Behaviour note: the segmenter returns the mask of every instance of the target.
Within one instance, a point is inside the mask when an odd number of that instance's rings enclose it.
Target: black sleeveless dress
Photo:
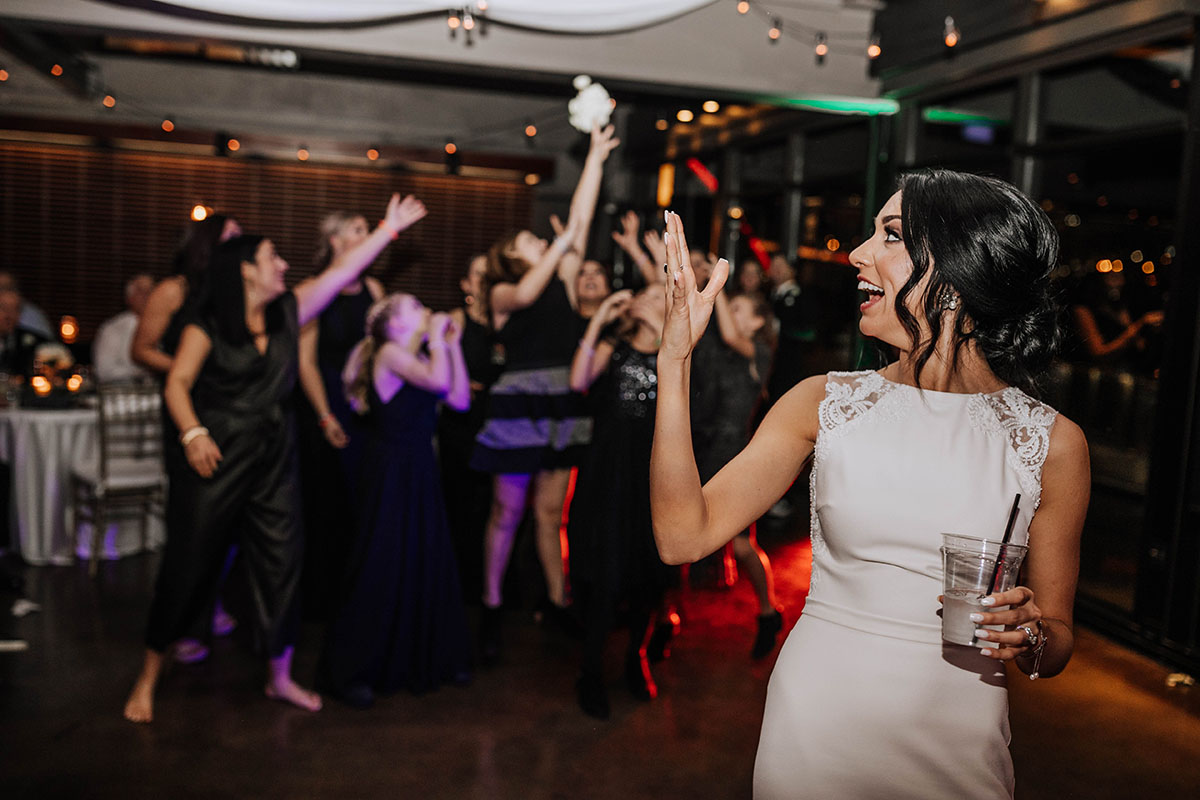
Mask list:
[[[591,436],[592,423],[582,396],[569,388],[569,369],[584,323],[571,307],[564,283],[555,276],[532,306],[514,312],[497,335],[507,354],[504,371],[489,392],[486,422],[479,434],[470,466],[480,471],[496,474],[532,474],[542,470],[566,468],[576,465]]]
[[[387,404],[381,401],[371,380],[364,451],[356,497],[357,520],[342,592],[342,602],[327,635],[322,668],[324,681],[338,694],[361,684],[383,693],[404,689],[421,693],[448,682],[460,682],[469,676],[471,646],[455,560],[447,528],[446,513],[432,445],[438,397],[406,383]]]
[[[623,341],[617,344],[607,371],[597,379],[589,394],[595,414],[595,438],[579,467],[568,526],[572,583],[650,609],[658,603],[664,589],[672,582],[673,570],[662,563],[654,540],[650,513],[649,468],[654,429],[657,389],[656,354],[639,352]]]
[[[461,343],[469,379],[480,388],[472,388],[470,409],[460,413],[447,406],[442,406],[438,427],[438,451],[450,530],[459,567],[464,597],[469,602],[477,602],[481,592],[483,571],[481,539],[490,509],[492,490],[491,475],[471,468],[470,461],[477,435],[484,424],[488,391],[501,370],[495,339],[488,327],[473,320],[467,314]]]
[[[355,477],[364,447],[365,432],[358,415],[352,411],[345,396],[341,374],[351,349],[364,337],[366,315],[374,300],[365,285],[359,293],[337,295],[318,319],[317,363],[330,410],[350,439],[345,448],[334,448],[325,437],[315,413],[303,392],[297,389],[302,484],[305,488],[303,512],[307,534],[301,592],[305,617],[326,619],[334,609],[336,591],[345,563],[346,543],[351,537],[354,510],[351,502]]]

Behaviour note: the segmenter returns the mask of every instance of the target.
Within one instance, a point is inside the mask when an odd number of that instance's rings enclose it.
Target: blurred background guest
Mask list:
[[[48,340],[56,338],[54,329],[45,313],[37,306],[22,296],[19,326],[24,329],[38,334]],[[7,270],[0,270],[0,290],[11,290],[20,294],[20,288],[14,274]]]
[[[148,376],[152,373],[132,360],[131,351],[133,338],[150,294],[154,286],[154,280],[147,274],[138,274],[125,283],[124,294],[127,309],[102,323],[97,330],[93,344],[93,370],[97,380],[105,382],[127,380]]]
[[[451,537],[454,544],[464,596],[472,603],[477,602],[482,588],[483,563],[480,533],[485,528],[492,497],[492,480],[489,474],[472,469],[469,464],[476,437],[483,425],[488,390],[503,368],[503,351],[498,345],[489,326],[485,282],[488,259],[487,254],[478,254],[470,260],[466,274],[458,283],[463,295],[463,305],[449,312],[462,333],[461,344],[470,385],[470,407],[461,412],[448,405],[442,406],[438,427],[438,453]]]
[[[27,377],[32,374],[36,351],[38,346],[54,338],[25,327],[21,324],[22,299],[16,290],[11,288],[0,288],[0,372]]]
[[[353,529],[352,486],[362,451],[361,425],[345,400],[341,374],[352,348],[363,338],[368,308],[383,295],[383,285],[374,277],[364,276],[345,286],[318,318],[302,328],[299,346],[299,383],[306,401],[297,403],[301,482],[315,490],[303,492],[306,545],[301,594],[305,616],[323,618],[333,612],[335,588],[344,567],[346,544]],[[319,271],[343,258],[367,238],[370,232],[366,218],[360,213],[341,210],[329,213],[321,220],[314,264]]]

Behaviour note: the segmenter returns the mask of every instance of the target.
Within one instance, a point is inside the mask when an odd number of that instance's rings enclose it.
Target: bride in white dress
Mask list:
[[[660,553],[667,563],[691,562],[712,552],[765,512],[793,482],[811,453],[814,458],[811,481],[813,576],[803,615],[788,637],[770,680],[754,775],[756,798],[1012,798],[1014,787],[1009,741],[1006,677],[1010,663],[1031,677],[1050,677],[1063,670],[1073,650],[1072,609],[1090,481],[1086,441],[1079,427],[1025,393],[1051,356],[1058,335],[1048,279],[1057,257],[1057,235],[1042,210],[1008,183],[936,169],[908,175],[877,216],[873,235],[849,255],[867,302],[862,303],[861,332],[899,350],[898,360],[877,372],[833,373],[807,378],[774,406],[745,450],[702,488],[692,455],[688,408],[690,352],[705,326],[729,268],[722,260],[704,290],[697,288],[679,216],[668,215],[668,314],[658,358],[659,395],[651,474],[653,521]],[[977,623],[1004,625],[1003,631],[981,633],[985,648],[943,644],[940,636],[941,532],[1000,538],[1015,494],[1022,495],[1012,540],[1029,546],[1019,587],[991,596]]]

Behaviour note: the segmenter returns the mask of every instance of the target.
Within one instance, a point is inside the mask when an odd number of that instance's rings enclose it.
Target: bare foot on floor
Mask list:
[[[139,680],[131,692],[124,708],[124,718],[132,722],[139,723],[150,723],[153,719],[153,685]]]
[[[268,698],[282,701],[312,712],[319,711],[322,707],[322,700],[319,694],[304,689],[289,678],[266,683],[264,691]]]

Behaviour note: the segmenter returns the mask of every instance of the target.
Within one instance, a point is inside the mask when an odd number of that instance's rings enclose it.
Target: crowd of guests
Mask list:
[[[151,608],[141,671],[124,709],[128,720],[152,720],[155,690],[169,658],[191,663],[207,656],[206,640],[238,625],[221,604],[233,564],[246,587],[238,615],[267,661],[266,696],[317,711],[325,694],[363,709],[380,693],[469,683],[474,668],[495,665],[504,658],[505,578],[519,527],[528,518],[546,590],[535,616],[582,642],[577,701],[584,712],[600,719],[610,714],[602,658],[608,636],[619,624],[629,631],[624,681],[635,696],[647,700],[657,695],[649,664],[666,656],[679,619],[674,612],[680,575],[657,557],[651,529],[648,474],[656,401],[655,359],[663,327],[663,239],[629,213],[613,238],[638,268],[630,289],[612,292],[609,268],[586,255],[606,158],[618,144],[610,129],[596,130],[565,222],[553,217],[553,241],[520,230],[471,260],[461,281],[462,307],[436,314],[411,294],[389,293],[365,271],[389,242],[427,214],[419,199],[394,197],[374,230],[361,213],[333,212],[320,225],[315,276],[287,289],[287,266],[269,238],[243,231],[237,221],[217,214],[192,225],[169,277],[153,287],[144,275],[128,282],[127,311],[105,324],[96,339],[97,370],[105,380],[152,375],[163,382],[165,461],[170,478],[167,538]],[[696,356],[695,439],[705,473],[714,474],[747,442],[770,383],[791,369],[773,358],[778,331],[761,265],[717,303],[717,323]],[[752,526],[735,539],[730,553],[756,590],[759,612],[753,657],[770,654],[784,625],[769,566]],[[326,623],[315,692],[294,681],[291,666],[301,615]],[[479,630],[469,631],[465,605],[479,597]],[[793,302],[787,280],[778,280],[774,304]]]

